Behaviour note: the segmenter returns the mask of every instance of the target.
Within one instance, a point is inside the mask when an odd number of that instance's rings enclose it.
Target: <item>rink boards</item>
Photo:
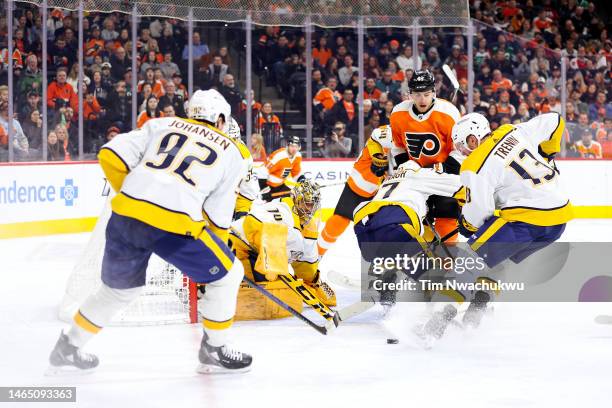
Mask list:
[[[6,238],[91,231],[108,195],[108,187],[100,167],[94,162],[68,162],[66,163],[40,163],[0,165],[0,238]],[[577,210],[577,216],[581,218],[612,218],[612,161],[563,160],[558,162],[563,184]],[[353,162],[352,160],[304,160],[303,165],[304,174],[323,186],[331,185],[322,189],[322,205],[324,219],[333,209],[344,186],[338,182],[344,182],[348,178]]]

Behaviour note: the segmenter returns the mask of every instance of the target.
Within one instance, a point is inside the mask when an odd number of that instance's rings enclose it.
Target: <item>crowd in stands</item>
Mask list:
[[[78,89],[78,18],[75,12],[51,8],[43,25],[38,7],[24,2],[14,10],[13,56],[8,56],[6,18],[0,20],[0,125],[0,160],[6,160],[8,117],[8,65],[12,60],[14,76],[13,150],[17,160],[39,160],[45,142],[49,160],[70,160],[78,156],[78,94],[83,93],[84,151],[93,155],[106,140],[132,128],[132,94],[136,92],[138,127],[155,117],[184,116],[188,97],[186,81],[189,63],[194,67],[194,89],[217,88],[229,102],[244,132],[248,109],[252,114],[252,152],[261,159],[282,145],[290,125],[271,100],[264,101],[251,90],[253,102],[249,108],[244,90],[239,87],[240,74],[237,59],[244,58],[243,42],[228,42],[214,49],[206,42],[205,31],[197,28],[193,34],[192,61],[189,57],[186,22],[170,18],[141,18],[138,26],[137,55],[132,55],[130,16],[119,13],[86,13],[84,23],[83,89]],[[546,111],[562,112],[561,99],[563,86],[567,96],[565,111],[567,124],[566,155],[589,158],[612,157],[612,128],[611,41],[603,3],[572,0],[469,1],[475,28],[473,110],[485,114],[493,126],[524,121]],[[363,61],[358,60],[356,31],[352,29],[317,29],[313,34],[311,78],[306,77],[306,37],[303,29],[274,26],[255,26],[253,33],[253,71],[269,87],[273,87],[286,108],[298,110],[305,115],[306,83],[312,84],[313,156],[318,157],[355,157],[359,152],[359,109],[363,110],[365,138],[378,126],[387,124],[394,105],[409,98],[408,81],[416,69],[430,69],[437,79],[436,96],[450,98],[452,90],[440,67],[447,63],[455,72],[462,88],[455,101],[462,113],[467,112],[468,62],[465,30],[458,28],[422,28],[413,50],[412,28],[366,29]],[[42,29],[47,29],[47,99],[42,101]],[[364,69],[364,106],[358,107],[360,63]],[[567,58],[566,82],[562,81],[561,58]],[[47,121],[47,135],[42,134],[42,121]],[[42,117],[42,104],[47,105],[47,118]],[[132,72],[132,59],[136,59],[137,72]],[[132,89],[134,75],[138,86]]]

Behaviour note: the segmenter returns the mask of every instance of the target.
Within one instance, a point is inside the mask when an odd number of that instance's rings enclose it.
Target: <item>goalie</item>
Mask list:
[[[321,281],[318,266],[319,258],[317,248],[318,223],[315,214],[320,206],[321,197],[318,185],[306,179],[297,184],[288,197],[254,206],[246,216],[234,222],[230,239],[232,249],[245,268],[245,275],[258,282],[275,281],[279,275],[289,273],[288,264],[292,266],[296,278],[303,280],[326,306],[336,306],[335,293],[325,282]]]

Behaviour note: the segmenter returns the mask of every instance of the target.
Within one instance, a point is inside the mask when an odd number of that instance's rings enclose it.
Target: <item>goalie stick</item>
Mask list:
[[[332,328],[337,327],[337,317],[334,316],[332,320],[325,325],[326,326],[319,325],[312,321],[302,314],[294,309],[283,301],[275,296],[267,290],[262,287],[246,276],[242,278],[249,286],[255,289],[263,295],[300,320],[304,322],[317,331],[323,335],[327,335],[329,330],[334,329]],[[335,324],[332,322],[336,322]]]
[[[375,300],[371,298],[370,300],[365,302],[359,301],[352,304],[341,309],[336,310],[337,322],[334,322],[335,326],[337,327],[341,321],[345,321],[365,312],[370,309],[376,304]],[[431,250],[432,252],[439,245],[443,245],[445,241],[449,239],[458,232],[458,228],[455,229],[433,243]],[[330,321],[325,326],[331,328]],[[344,276],[341,273],[333,271],[340,276]],[[416,255],[418,256],[426,251],[425,250]],[[346,277],[347,282],[351,280],[350,278]]]

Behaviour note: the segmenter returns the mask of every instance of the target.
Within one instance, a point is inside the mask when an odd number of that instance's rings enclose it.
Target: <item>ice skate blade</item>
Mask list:
[[[72,366],[49,366],[44,373],[45,376],[52,377],[73,377],[90,375],[95,372],[97,367],[92,368],[88,369],[80,369],[76,367]]]
[[[251,366],[239,369],[229,369],[221,367],[215,365],[199,364],[197,368],[196,367],[196,372],[200,374],[210,375],[229,374],[236,374],[249,372],[251,370]]]

